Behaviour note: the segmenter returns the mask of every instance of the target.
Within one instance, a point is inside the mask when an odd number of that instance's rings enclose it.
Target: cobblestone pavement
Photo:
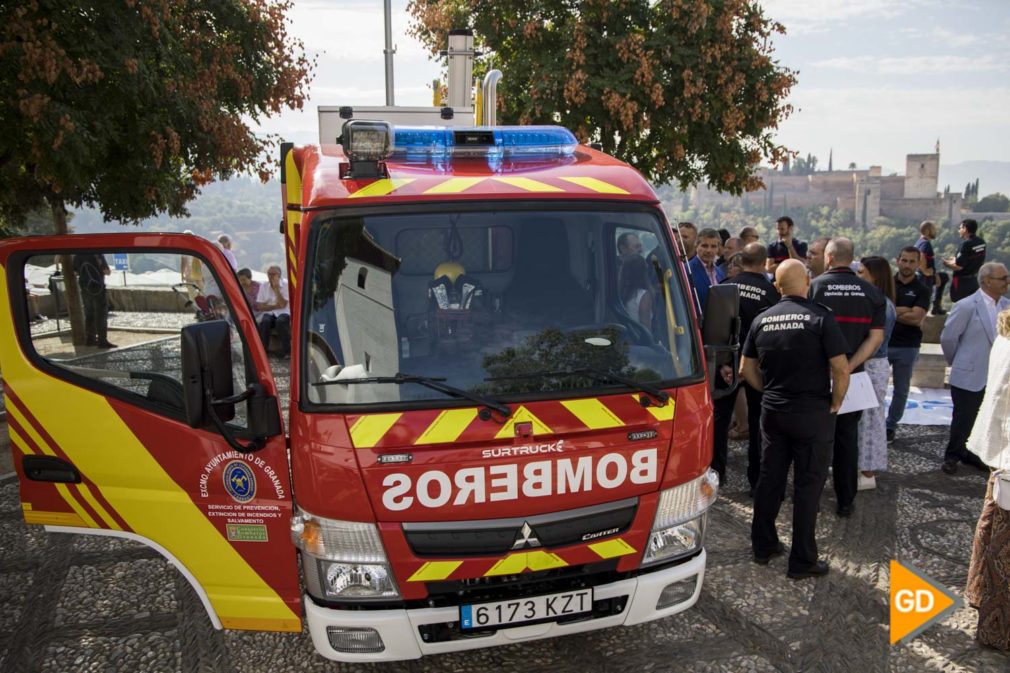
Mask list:
[[[307,635],[214,631],[190,585],[164,560],[144,545],[107,538],[51,534],[22,523],[15,478],[0,478],[0,671],[260,672],[311,671],[673,671],[978,672],[1010,671],[1010,657],[974,644],[975,611],[965,607],[905,646],[890,647],[887,632],[888,560],[895,558],[911,563],[959,593],[963,591],[973,531],[984,491],[984,474],[965,468],[952,478],[937,470],[947,430],[943,427],[902,428],[891,452],[892,472],[878,476],[878,489],[859,493],[853,518],[836,519],[832,494],[826,489],[817,531],[822,551],[833,571],[825,578],[795,582],[784,577],[785,561],[780,556],[766,568],[751,563],[748,540],[751,504],[740,467],[746,458],[741,444],[733,445],[729,480],[708,522],[709,569],[698,605],[685,613],[645,625],[387,665],[351,666],[327,661],[315,654]],[[779,519],[784,541],[788,542],[791,508],[787,500]]]

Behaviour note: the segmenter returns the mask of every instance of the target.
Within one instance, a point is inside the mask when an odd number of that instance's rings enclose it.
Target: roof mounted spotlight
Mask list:
[[[388,122],[367,120],[351,120],[344,123],[341,133],[341,143],[344,153],[349,158],[350,168],[346,177],[356,179],[378,178],[386,176],[378,164],[391,155],[394,143],[393,128]]]

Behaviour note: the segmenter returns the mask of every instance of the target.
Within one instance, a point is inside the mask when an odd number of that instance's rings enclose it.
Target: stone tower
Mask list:
[[[909,154],[906,158],[906,168],[904,190],[904,198],[909,199],[922,198],[935,199],[938,191],[939,152],[929,154]]]

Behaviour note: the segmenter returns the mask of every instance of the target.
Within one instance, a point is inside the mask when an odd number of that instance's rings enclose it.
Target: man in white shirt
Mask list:
[[[232,242],[229,236],[225,234],[223,234],[218,237],[218,243],[224,255],[228,261],[234,273],[238,270],[237,260],[232,248]]]
[[[286,358],[290,353],[291,330],[290,325],[290,311],[288,282],[283,278],[280,266],[272,265],[267,270],[268,282],[260,285],[255,303],[254,310],[261,312],[258,325],[260,336],[265,348],[269,351],[269,339],[272,330],[276,330],[277,337],[281,345],[281,355]]]

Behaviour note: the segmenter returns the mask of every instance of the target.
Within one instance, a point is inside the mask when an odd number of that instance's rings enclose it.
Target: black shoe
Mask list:
[[[887,443],[893,443],[895,439],[896,431],[893,429],[886,429],[886,439]]]
[[[86,339],[85,343],[83,344],[86,346],[97,346],[97,340],[95,339]]]
[[[931,313],[936,316],[942,316],[948,314],[942,307],[938,306],[934,306]]]
[[[118,346],[106,340],[97,343],[97,347],[101,349],[106,349],[115,348]]]
[[[957,473],[958,467],[957,460],[944,460],[940,469],[945,473],[949,475],[953,475]]]
[[[837,516],[841,518],[850,518],[854,511],[854,505],[852,504],[843,506],[839,506],[836,511]]]
[[[826,561],[820,560],[822,561],[817,561],[815,565],[805,570],[789,570],[787,573],[787,577],[798,580],[826,575],[829,571],[829,567]]]
[[[961,462],[962,462],[981,471],[988,473],[990,471],[988,466],[975,455],[969,451],[961,458]]]
[[[773,551],[765,555],[754,554],[753,559],[754,563],[761,565],[768,565],[771,559],[784,553],[785,549],[784,545],[779,541],[777,548]]]

